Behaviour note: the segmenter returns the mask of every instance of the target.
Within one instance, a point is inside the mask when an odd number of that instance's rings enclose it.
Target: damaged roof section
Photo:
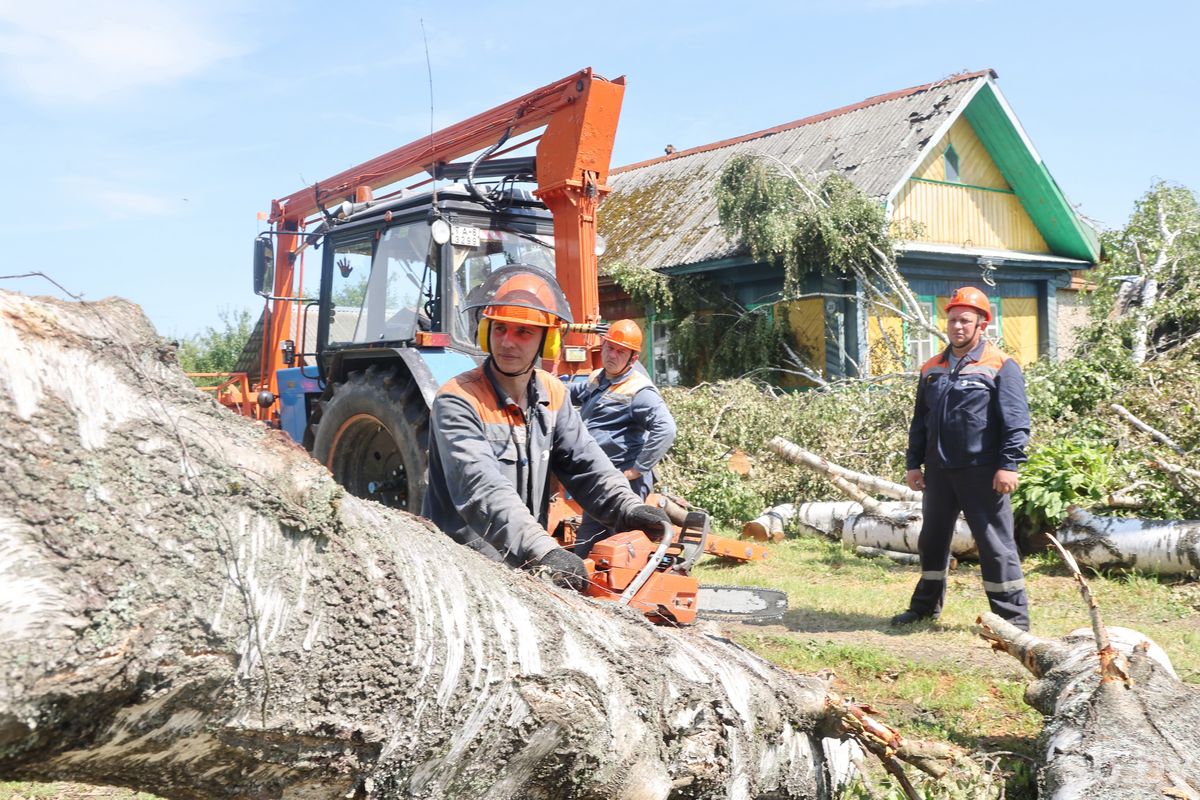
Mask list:
[[[715,190],[720,174],[731,159],[744,154],[763,154],[780,160],[816,182],[838,171],[868,195],[885,202],[894,188],[909,175],[925,150],[981,85],[996,77],[992,70],[956,75],[941,81],[870,98],[861,102],[758,132],[679,152],[612,170],[609,181],[612,192],[601,207],[600,229],[608,243],[604,261],[632,263],[655,269],[703,263],[739,255],[737,243],[729,240],[719,223]]]

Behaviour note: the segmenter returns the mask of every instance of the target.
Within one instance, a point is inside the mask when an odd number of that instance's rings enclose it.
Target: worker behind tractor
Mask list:
[[[1025,448],[1031,429],[1023,376],[1018,363],[983,337],[993,313],[983,291],[969,286],[955,290],[946,306],[948,347],[922,365],[909,435],[906,481],[911,490],[923,492],[923,521],[918,541],[922,572],[907,609],[891,619],[896,626],[939,617],[944,600],[952,535],[961,509],[979,551],[983,585],[992,611],[1022,630],[1029,630],[1028,603],[1018,549],[1015,543],[1010,495],[1018,487],[1018,465],[1026,460]]]
[[[581,557],[558,546],[545,529],[548,514],[550,474],[556,476],[587,513],[606,525],[662,536],[668,528],[665,511],[644,504],[586,430],[560,379],[536,367],[542,358],[554,359],[560,346],[560,325],[572,319],[563,291],[549,274],[525,265],[512,265],[495,271],[467,302],[467,309],[483,309],[477,328],[477,342],[488,357],[482,366],[457,375],[438,390],[431,412],[429,473],[423,513],[452,538],[494,560],[519,568],[547,568],[556,583],[582,591],[588,577]]]
[[[570,386],[571,402],[579,407],[581,418],[601,448],[628,481],[631,489],[643,500],[652,491],[653,469],[669,449],[676,436],[676,424],[661,395],[638,365],[643,339],[641,328],[632,320],[624,319],[613,323],[602,340],[601,357],[603,367],[592,372],[587,382],[577,381]],[[573,549],[578,556],[585,557],[596,542],[613,534],[613,529],[585,512]]]

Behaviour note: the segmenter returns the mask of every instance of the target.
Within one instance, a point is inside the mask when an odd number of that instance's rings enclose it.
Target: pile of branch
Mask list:
[[[832,697],[825,678],[801,676],[776,668],[714,632],[653,627],[637,614],[552,587],[541,579],[488,561],[408,515],[345,495],[325,470],[279,432],[231,415],[193,388],[137,307],[121,301],[72,305],[0,292],[0,681],[0,779],[65,780],[126,786],[172,797],[473,797],[506,798],[829,797],[845,777],[851,739],[872,745],[864,731],[891,732]],[[931,769],[920,747],[889,747],[884,753]]]
[[[1026,689],[1025,701],[1048,717],[1038,745],[1044,760],[1039,769],[1039,796],[1055,800],[1094,797],[1200,800],[1200,691],[1179,681],[1164,651],[1136,631],[1104,626],[1097,605],[1072,556],[1059,545],[1059,551],[1074,574],[1091,615],[1092,628],[1073,632],[1060,641],[1026,634],[990,612],[980,618],[981,636],[997,650],[1013,655],[1038,679]]]
[[[792,522],[841,541],[864,555],[885,555],[900,561],[910,561],[909,555],[918,554],[917,543],[922,521],[921,493],[879,477],[854,471],[833,463],[781,437],[775,437],[767,445],[771,451],[788,461],[809,468],[826,476],[851,501],[789,504],[770,509],[743,530],[743,534],[754,536],[759,527],[782,526]],[[960,516],[954,532],[951,548],[952,555],[958,559],[978,559],[974,541],[964,519]],[[876,500],[874,493],[891,499],[887,501]]]

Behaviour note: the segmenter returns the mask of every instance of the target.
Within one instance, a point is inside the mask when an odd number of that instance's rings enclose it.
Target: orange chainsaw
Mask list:
[[[709,553],[746,561],[766,558],[766,550],[760,546],[709,536],[709,514],[700,510],[686,509],[665,496],[651,494],[645,502],[664,508],[671,520],[667,533],[655,543],[642,531],[625,531],[597,542],[584,562],[589,574],[587,596],[610,600],[642,611],[650,620],[660,624],[690,624],[698,617],[705,618],[756,621],[779,618],[787,611],[787,595],[780,590],[729,586],[702,586],[689,572],[702,554]],[[717,540],[715,547],[709,540]]]

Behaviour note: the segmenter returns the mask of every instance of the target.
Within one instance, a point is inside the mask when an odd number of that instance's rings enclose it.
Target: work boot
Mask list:
[[[891,618],[890,623],[893,626],[901,626],[910,625],[923,620],[937,620],[937,615],[929,613],[920,613],[911,609],[907,609]]]

